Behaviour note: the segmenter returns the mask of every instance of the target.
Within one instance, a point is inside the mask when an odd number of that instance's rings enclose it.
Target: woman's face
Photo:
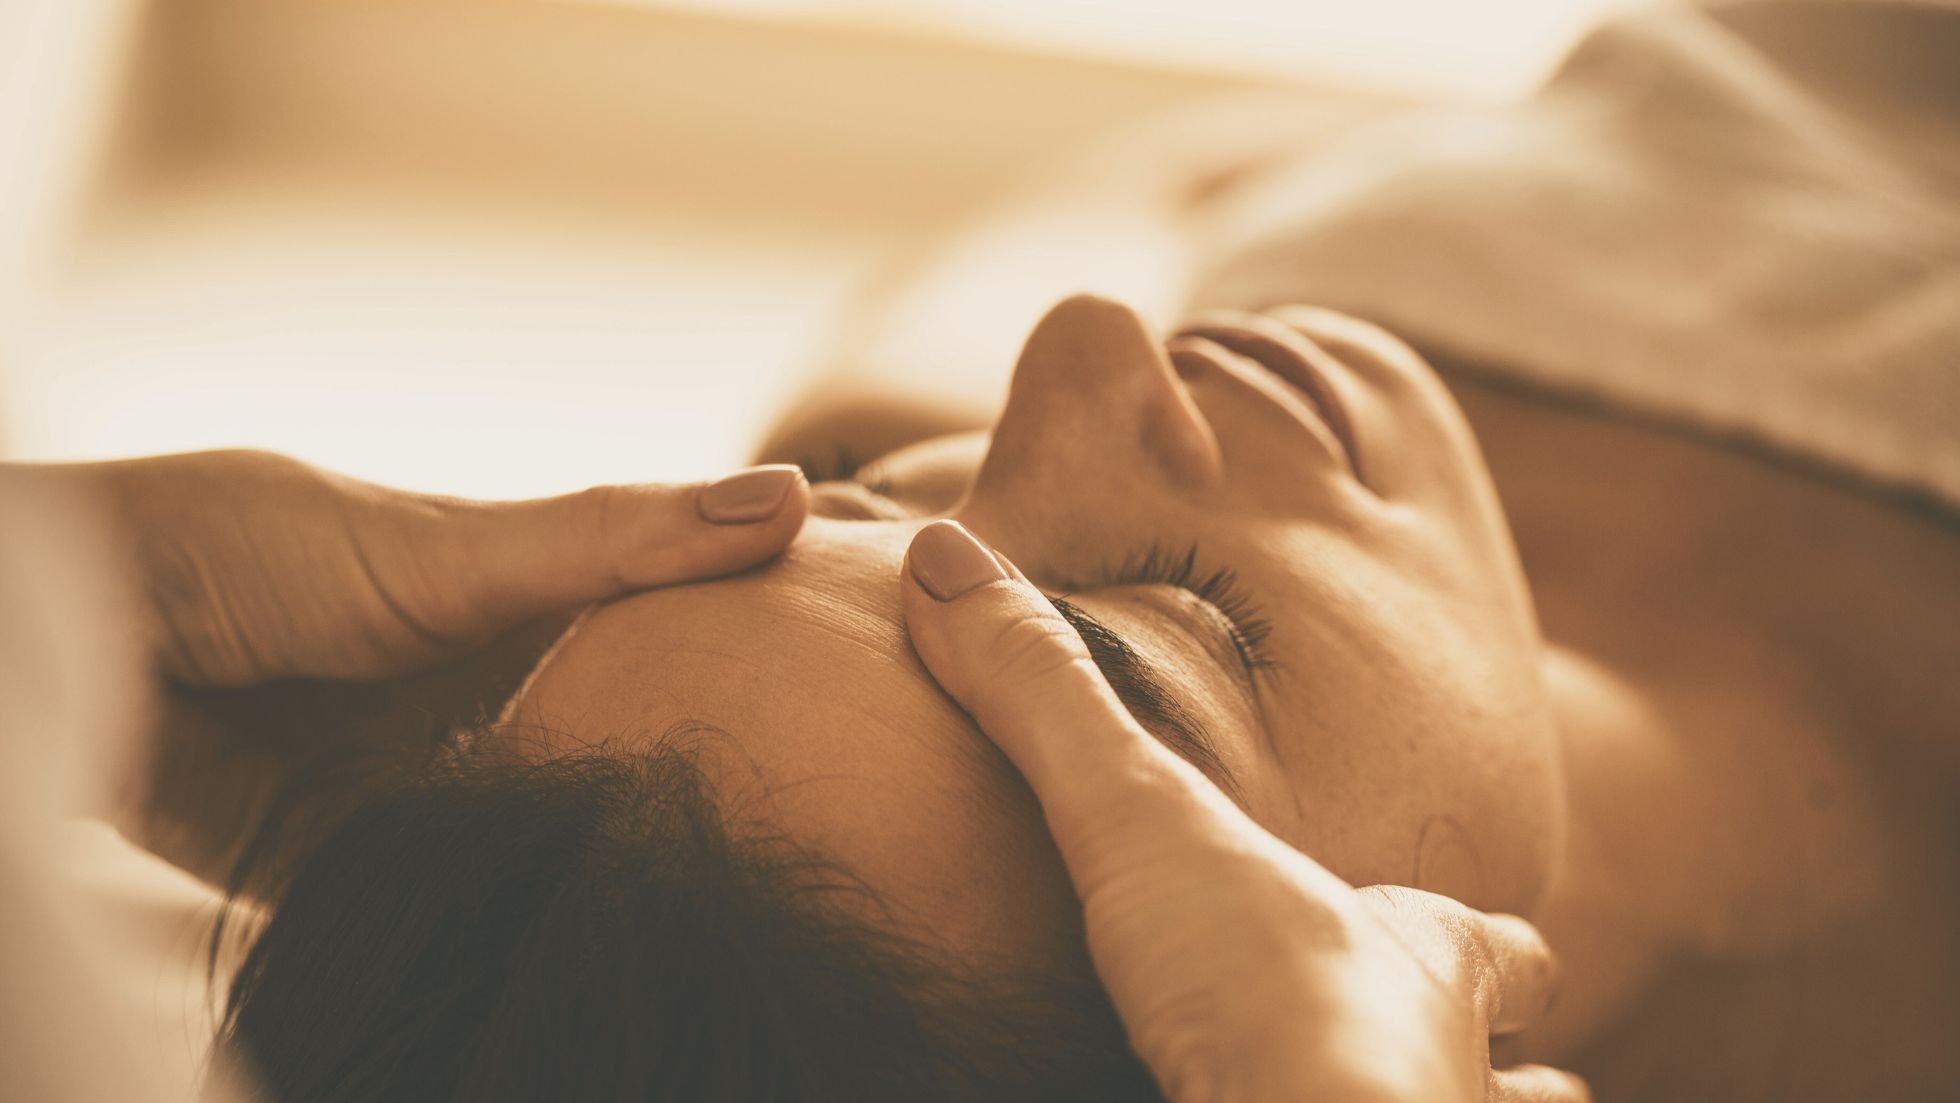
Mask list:
[[[795,837],[861,876],[894,918],[969,956],[1038,968],[1076,950],[1075,903],[1030,793],[978,730],[933,684],[908,645],[899,610],[900,563],[912,533],[934,517],[954,516],[1070,605],[1104,668],[1148,728],[1217,779],[1260,823],[1353,883],[1413,883],[1491,910],[1528,911],[1545,881],[1563,819],[1532,611],[1495,495],[1466,424],[1438,380],[1405,345],[1349,318],[1305,309],[1202,318],[1162,344],[1124,306],[1078,297],[1056,306],[1027,340],[996,432],[930,441],[877,460],[851,481],[818,484],[814,519],[780,562],[744,576],[639,595],[594,611],[542,666],[510,714],[550,746],[684,737],[698,748],[732,817]]]

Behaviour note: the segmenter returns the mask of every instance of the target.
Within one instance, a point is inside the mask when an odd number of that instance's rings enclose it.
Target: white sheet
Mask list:
[[[1376,129],[1272,182],[1245,214],[1243,256],[1201,286],[1200,302],[1226,306],[1305,301],[1344,309],[1531,383],[1761,445],[1960,512],[1960,8],[1922,4],[1749,2],[1699,11],[1673,8],[1607,26],[1583,42],[1544,91],[1522,107],[1429,113]]]

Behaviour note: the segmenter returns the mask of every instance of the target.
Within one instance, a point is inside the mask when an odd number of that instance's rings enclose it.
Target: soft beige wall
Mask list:
[[[601,479],[704,474],[735,462],[860,283],[887,257],[1052,157],[1165,106],[1248,83],[1137,66],[1042,57],[905,35],[790,26],[642,8],[529,2],[267,3],[182,0],[155,8],[138,51],[117,141],[13,379],[19,451],[36,456],[89,456],[235,444],[274,447],[366,476],[460,492],[530,494]]]

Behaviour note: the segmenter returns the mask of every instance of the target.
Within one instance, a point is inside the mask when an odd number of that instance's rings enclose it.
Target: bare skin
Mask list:
[[[1948,525],[1752,455],[1461,381],[1454,388],[1477,430],[1508,511],[1553,656],[1548,666],[1576,790],[1575,846],[1599,846],[1598,860],[1640,870],[1641,896],[1612,904],[1556,895],[1539,920],[1569,965],[1568,1001],[1535,1045],[1574,1058],[1606,1100],[1665,1085],[1668,1098],[1904,1098],[1960,1076],[1945,1045],[1960,1017],[1954,994],[1956,894],[1953,804],[1960,697],[1939,669],[1960,651],[1960,535]],[[1578,933],[1610,911],[1671,935],[1638,956]],[[1845,1014],[1862,1005],[1887,1008],[1885,1015]],[[1604,973],[1621,973],[1618,996]]]
[[[1814,1100],[1923,1097],[1960,1080],[1947,1040],[1960,1031],[1960,1002],[1948,979],[1960,973],[1960,850],[1953,795],[1960,779],[1960,686],[1950,677],[1960,640],[1960,525],[1783,461],[1492,382],[1489,368],[1430,352],[1480,442],[1518,547],[1545,641],[1543,669],[1563,738],[1573,819],[1568,872],[1533,915],[1565,963],[1566,985],[1554,1015],[1527,1038],[1524,1054],[1584,1073],[1602,1098]],[[1068,250],[1097,250],[1080,239],[1000,257],[985,239],[1031,241],[1025,227],[1064,222],[1067,207],[1089,201],[1063,188],[1023,209],[1006,209],[946,247],[944,266],[917,264],[905,294],[872,305],[832,378],[868,391],[922,363],[936,371],[909,376],[918,414],[884,412],[878,444],[992,418],[979,396],[999,390],[1005,367],[973,351],[977,342],[922,343],[908,314],[947,315],[974,277],[948,278],[946,268],[988,255],[1008,269],[1144,297],[1145,314],[1174,324],[1177,309],[1148,298],[1176,276],[1070,265]],[[1081,190],[1129,213],[1128,225],[1103,213],[1100,232],[1127,244],[1155,240],[1163,270],[1187,271],[1199,240],[1231,215],[1163,184],[1116,172]],[[1166,175],[1215,180],[1249,164],[1235,147],[1213,156],[1184,140],[1169,144]],[[826,424],[790,420],[764,444],[764,458],[822,454],[849,434],[826,438]],[[995,328],[1016,329],[1018,304],[1002,304]]]
[[[1543,637],[1539,660],[1563,759],[1569,842],[1543,892],[1522,876],[1512,894],[1473,903],[1517,908],[1541,926],[1566,965],[1559,1008],[1510,1055],[1578,1069],[1604,1098],[1815,1100],[1925,1097],[1960,1077],[1943,1045],[1960,1027],[1948,978],[1955,974],[1954,824],[1947,817],[1960,764],[1960,692],[1941,678],[1960,650],[1960,538],[1951,527],[1764,459],[1479,382],[1479,365],[1444,373],[1482,447],[1517,545]],[[971,286],[928,264],[900,297],[872,310],[824,386],[869,397],[805,410],[769,437],[763,459],[824,458],[840,447],[870,458],[902,443],[990,422],[1009,359],[918,322]],[[1138,233],[1176,257],[1206,221],[1193,211],[1245,152],[1196,159],[1204,187],[1131,189],[1090,180],[1061,200],[1111,205],[1086,224],[1114,238]],[[979,898],[949,909],[974,920],[973,940],[1001,946],[1026,908]],[[958,499],[978,457],[952,445],[921,516]],[[915,709],[923,726],[942,705],[926,689],[837,728],[877,735],[875,720]],[[1067,260],[982,249],[977,255],[1069,285]],[[1129,269],[1116,275],[1160,294],[1146,313],[1173,320],[1175,277]],[[1027,319],[973,309],[972,326],[1017,342]],[[1380,879],[1422,883],[1421,856],[1370,861]],[[733,725],[746,733],[811,726],[800,712]],[[950,853],[1019,853],[992,840],[941,840]],[[835,772],[836,745],[812,743],[809,778]],[[1067,911],[1066,887],[1053,879],[1024,889]],[[622,646],[648,635],[616,614],[611,623]],[[811,616],[808,626],[863,635],[878,622],[828,626]],[[923,817],[945,807],[939,793],[917,791]],[[725,674],[703,669],[701,695],[724,688]],[[835,572],[818,581],[850,590],[860,577]],[[812,548],[822,552],[838,530],[819,525]],[[1044,840],[1029,834],[1019,848],[1038,859]],[[888,741],[866,748],[866,760],[890,757]],[[867,585],[891,576],[886,565],[861,574]],[[660,691],[683,697],[689,685],[669,678]],[[751,643],[755,633],[730,631],[730,648]],[[729,585],[774,586],[763,576]],[[704,623],[727,617],[703,605]]]
[[[1561,1002],[1514,1055],[1577,1069],[1603,1098],[1826,1100],[1862,1097],[1915,1098],[1960,1077],[1945,1042],[1960,1025],[1960,1004],[1947,981],[1960,966],[1949,932],[1960,925],[1960,855],[1951,810],[1960,761],[1960,692],[1941,676],[1942,656],[1960,655],[1960,535],[1951,525],[1766,458],[1457,375],[1446,376],[1481,443],[1515,535],[1545,639],[1543,670],[1561,731],[1573,819],[1565,874],[1533,914],[1565,966]]]

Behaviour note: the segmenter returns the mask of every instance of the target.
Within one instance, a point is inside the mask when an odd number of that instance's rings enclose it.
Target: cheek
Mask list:
[[[1454,898],[1483,910],[1530,914],[1544,889],[1560,839],[1561,813],[1555,776],[1556,761],[1547,742],[1532,738],[1527,727],[1506,724],[1500,729],[1471,727],[1433,733],[1426,790],[1434,796],[1426,807],[1412,808],[1399,826],[1408,847],[1408,885]]]
[[[1479,846],[1474,832],[1456,817],[1446,814],[1436,814],[1425,818],[1418,833],[1411,886],[1463,901],[1481,900],[1488,894],[1491,875],[1486,866],[1483,847]]]
[[[1562,818],[1556,746],[1532,648],[1508,632],[1469,632],[1453,621],[1438,621],[1432,597],[1402,622],[1378,588],[1369,626],[1323,631],[1321,659],[1295,677],[1293,700],[1301,703],[1288,739],[1276,741],[1300,805],[1300,846],[1353,884],[1399,884],[1438,892],[1487,910],[1530,911],[1543,887],[1557,849]]]
[[[1455,730],[1412,731],[1404,726],[1398,747],[1351,753],[1343,769],[1326,771],[1302,792],[1304,849],[1352,884],[1400,884],[1439,893],[1484,910],[1530,913],[1544,887],[1559,838],[1556,793],[1543,751],[1501,736],[1485,742],[1480,733]]]

